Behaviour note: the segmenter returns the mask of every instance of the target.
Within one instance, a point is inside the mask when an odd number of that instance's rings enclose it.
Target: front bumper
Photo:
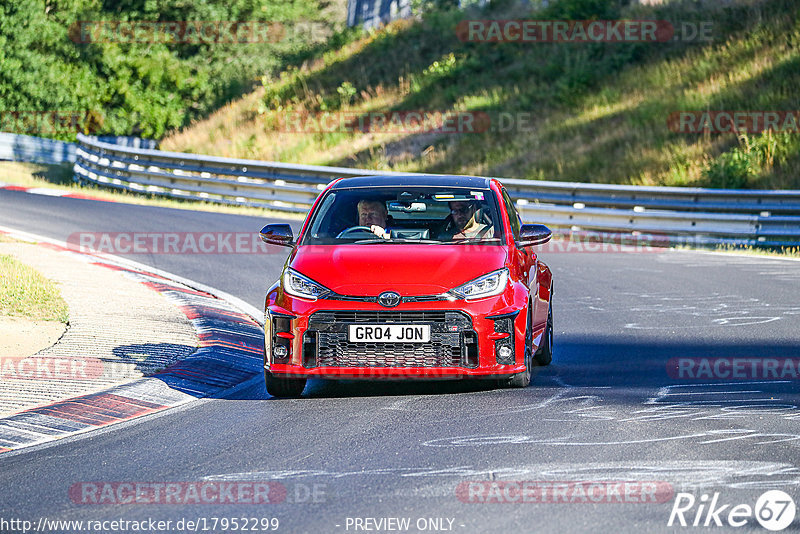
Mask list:
[[[525,370],[523,358],[527,298],[515,306],[513,294],[473,301],[404,303],[394,308],[386,308],[374,303],[358,303],[330,300],[307,301],[283,295],[279,303],[268,304],[265,325],[265,370],[281,377],[345,379],[424,379],[505,378]],[[431,341],[424,343],[357,343],[348,341],[348,326],[352,324],[426,324],[431,326]],[[503,346],[509,347],[511,353],[498,350]]]

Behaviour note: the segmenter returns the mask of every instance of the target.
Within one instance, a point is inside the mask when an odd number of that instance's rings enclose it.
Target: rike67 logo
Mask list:
[[[710,527],[715,526],[741,527],[749,524],[753,518],[763,527],[771,531],[780,531],[786,529],[794,520],[796,513],[796,506],[791,496],[781,490],[771,490],[762,494],[757,500],[754,507],[747,504],[720,503],[720,495],[718,491],[711,496],[704,494],[697,498],[691,493],[677,493],[667,525],[676,526]]]

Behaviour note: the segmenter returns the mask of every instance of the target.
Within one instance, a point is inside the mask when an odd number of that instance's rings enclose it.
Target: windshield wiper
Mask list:
[[[395,238],[387,239],[376,237],[369,239],[365,239],[354,241],[347,244],[382,244],[405,243],[428,244],[446,245],[461,244],[469,244],[482,243],[499,242],[500,238],[467,238],[450,241],[443,241],[428,239]]]
[[[497,242],[501,240],[498,238],[466,238],[462,239],[458,239],[445,243],[452,244],[472,244],[476,243]]]
[[[378,238],[368,239],[355,241],[351,244],[376,244],[409,243],[436,244],[442,243],[440,241],[425,239],[396,238],[387,239]]]

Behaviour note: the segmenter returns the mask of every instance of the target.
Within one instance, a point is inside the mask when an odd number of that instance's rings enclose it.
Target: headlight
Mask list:
[[[468,300],[492,296],[502,293],[506,286],[508,281],[508,270],[504,268],[482,276],[449,291],[460,298]]]
[[[322,297],[331,292],[329,289],[291,269],[287,269],[283,278],[283,285],[285,292],[293,296],[314,300]]]

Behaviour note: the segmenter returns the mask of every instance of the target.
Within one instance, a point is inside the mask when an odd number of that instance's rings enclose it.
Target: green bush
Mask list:
[[[164,133],[205,115],[252,87],[264,72],[277,72],[310,52],[315,45],[307,33],[287,31],[287,37],[277,42],[236,44],[210,43],[188,44],[98,42],[80,43],[78,21],[267,21],[288,24],[319,20],[326,1],[287,2],[278,0],[212,0],[205,2],[78,0],[14,0],[0,5],[0,111],[54,111],[90,114],[95,118],[96,133],[124,135],[130,134],[159,139]],[[45,136],[73,139],[75,132],[41,133]],[[338,21],[326,21],[333,29]]]
[[[738,137],[740,145],[727,152],[723,152],[716,159],[711,161],[703,172],[707,186],[717,188],[747,188],[755,177],[772,170],[774,165],[784,163],[794,150],[792,134],[788,133],[776,134],[770,131],[766,131],[755,137],[744,134]]]

